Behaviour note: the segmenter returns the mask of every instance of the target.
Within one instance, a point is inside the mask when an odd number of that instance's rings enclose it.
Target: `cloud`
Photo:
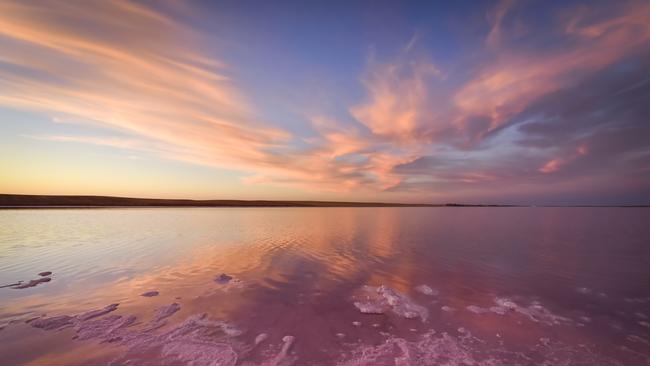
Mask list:
[[[393,58],[368,60],[358,82],[363,96],[340,107],[345,115],[308,114],[304,122],[311,127],[309,134],[286,130],[266,120],[230,73],[229,63],[206,51],[204,35],[162,10],[129,1],[85,2],[81,5],[55,0],[46,3],[0,2],[0,47],[12,52],[0,52],[0,105],[41,112],[61,120],[103,127],[113,132],[99,136],[38,134],[30,137],[62,142],[108,146],[196,164],[234,169],[250,174],[243,183],[297,187],[311,191],[413,197],[419,200],[461,198],[487,200],[506,197],[501,193],[506,185],[515,197],[546,197],[549,193],[561,198],[580,191],[587,178],[594,182],[593,196],[622,187],[642,197],[650,180],[650,156],[647,127],[650,62],[650,3],[641,1],[619,2],[604,12],[588,8],[552,8],[553,20],[538,29],[523,4],[501,0],[487,14],[488,31],[480,37],[481,49],[445,69],[416,49],[427,40],[419,33],[399,46]],[[544,47],[520,47],[527,40]],[[210,51],[221,55],[218,45]]]
[[[501,44],[503,35],[503,22],[505,17],[508,13],[517,3],[513,0],[501,0],[489,13],[488,11],[487,17],[490,22],[492,26],[486,38],[485,42],[487,46],[492,48],[497,47]]]
[[[561,40],[555,40],[559,45],[553,49],[540,48],[539,52],[519,51],[519,48],[502,45],[497,56],[478,70],[478,74],[455,93],[454,101],[459,110],[458,124],[461,129],[468,130],[468,121],[477,116],[482,116],[490,120],[478,135],[479,139],[512,121],[515,116],[540,97],[573,85],[590,74],[610,65],[628,54],[637,50],[647,44],[650,39],[650,24],[646,21],[650,16],[650,4],[646,2],[634,2],[630,5],[621,7],[613,16],[599,17],[588,16],[588,11],[583,11],[567,20],[559,27],[563,32]],[[507,7],[496,12],[501,15]],[[546,37],[553,37],[552,33]]]
[[[0,47],[13,51],[0,53],[0,104],[48,114],[57,120],[99,126],[115,132],[98,136],[40,134],[32,138],[69,143],[91,144],[143,152],[164,158],[197,164],[234,169],[253,174],[243,181],[249,184],[271,184],[317,191],[381,190],[398,182],[391,172],[393,165],[406,159],[402,154],[382,152],[389,144],[327,117],[309,117],[317,135],[311,137],[299,137],[286,130],[274,127],[262,118],[230,75],[227,63],[201,51],[206,40],[197,31],[159,10],[135,2],[115,1],[76,3],[54,1],[42,3],[3,2],[0,6]],[[381,136],[414,138],[419,116],[409,117],[407,109],[425,101],[421,90],[409,91],[421,83],[420,78],[436,73],[428,64],[414,66],[412,79],[405,81],[389,67],[382,70],[382,75],[369,75],[366,84],[372,94],[373,103],[382,103],[395,116],[401,116],[403,124],[395,130],[381,123],[393,124],[374,111],[375,104],[354,109]],[[405,102],[401,97],[402,91],[412,95]]]
[[[350,113],[361,123],[370,129],[373,134],[387,138],[398,143],[416,140],[425,139],[434,127],[430,122],[430,111],[431,97],[428,84],[432,78],[440,75],[440,71],[431,63],[427,61],[415,61],[408,59],[392,63],[380,64],[371,61],[369,69],[361,80],[368,93],[368,100],[363,103],[350,108]]]
[[[394,166],[394,172],[403,178],[391,191],[436,195],[442,191],[444,199],[499,200],[562,202],[606,202],[614,196],[629,203],[648,202],[650,182],[650,148],[646,139],[650,134],[647,123],[650,86],[646,81],[650,66],[650,26],[645,20],[650,14],[650,5],[646,2],[626,2],[605,14],[585,9],[557,19],[558,28],[550,32],[539,32],[552,47],[529,49],[510,44],[506,33],[510,31],[501,20],[510,9],[507,2],[501,2],[493,12],[493,25],[485,43],[490,55],[485,63],[477,68],[475,74],[453,92],[453,107],[447,115],[447,122],[458,128],[435,141],[430,149],[423,149],[421,156],[407,163]],[[500,187],[508,187],[509,195],[499,193]],[[457,144],[458,139],[464,140],[470,144]],[[441,125],[441,120],[431,120],[437,125]],[[494,48],[500,51],[492,57]]]
[[[199,51],[200,37],[195,31],[157,10],[129,1],[86,2],[82,5],[66,2],[51,1],[51,3],[3,2],[0,6],[0,46],[11,51],[0,54],[0,103],[10,107],[39,111],[54,116],[83,121],[164,144],[166,157],[208,165],[234,167],[272,164],[274,157],[265,150],[286,142],[291,136],[288,132],[264,124],[228,75],[225,63]]]
[[[561,167],[570,163],[582,156],[587,155],[588,151],[587,145],[583,144],[578,147],[572,152],[563,156],[554,158],[548,161],[542,166],[537,170],[543,173],[552,173],[558,171]]]

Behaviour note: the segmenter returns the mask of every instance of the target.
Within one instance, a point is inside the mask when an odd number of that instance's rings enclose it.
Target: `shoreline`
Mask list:
[[[449,203],[438,204],[430,203],[407,203],[373,202],[323,201],[258,200],[207,200],[142,198],[103,196],[71,195],[38,195],[0,194],[0,210],[7,209],[67,209],[82,208],[87,209],[110,208],[243,208],[247,207],[264,208],[299,208],[356,207],[446,207],[454,208],[459,207],[519,207],[542,208],[546,207],[603,208],[649,208],[650,205],[540,205],[486,204],[471,204]]]
[[[512,205],[462,204],[452,203],[440,204],[418,203],[365,202],[329,201],[304,201],[282,200],[208,200],[174,199],[135,198],[127,197],[97,196],[55,195],[34,195],[0,194],[0,209],[21,208],[111,208],[154,207],[158,208],[171,207],[516,207]]]

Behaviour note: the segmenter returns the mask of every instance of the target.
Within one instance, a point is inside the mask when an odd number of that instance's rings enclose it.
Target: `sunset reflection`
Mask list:
[[[97,237],[79,232],[75,238],[53,228],[76,223],[75,219],[52,227],[50,220],[58,220],[57,211],[42,211],[38,230],[50,243],[67,242],[70,248],[56,249],[59,254],[40,260],[39,265],[54,272],[53,280],[32,290],[7,290],[3,293],[2,322],[16,324],[47,312],[48,316],[78,314],[119,302],[116,314],[133,315],[142,320],[135,329],[141,329],[155,314],[154,310],[176,302],[181,308],[170,320],[168,328],[195,314],[207,313],[210,318],[227,320],[247,331],[242,339],[252,340],[256,334],[265,333],[278,341],[287,331],[301,341],[301,354],[323,359],[334,357],[340,335],[379,342],[383,331],[407,338],[432,326],[439,332],[468,332],[496,347],[505,341],[526,349],[553,335],[553,342],[570,344],[612,341],[612,335],[591,321],[610,319],[605,307],[634,290],[625,277],[613,277],[603,283],[598,274],[605,262],[632,273],[646,270],[642,262],[634,258],[612,261],[611,255],[594,253],[586,244],[608,233],[606,227],[587,236],[575,226],[591,225],[603,219],[596,214],[568,224],[561,218],[585,212],[583,208],[564,211],[550,208],[532,212],[522,208],[500,209],[481,208],[457,210],[420,208],[382,209],[335,208],[315,209],[258,209],[130,210],[98,210],[85,214]],[[125,271],[117,262],[104,262],[84,273],[66,264],[100,238],[103,230],[118,222],[130,223],[140,232],[152,222],[167,223],[139,238],[127,227],[109,239],[116,244],[108,254],[112,259],[126,255],[158,258],[147,265]],[[390,311],[384,315],[359,313],[353,303],[365,286],[387,286],[427,309],[427,321],[415,319],[398,320]],[[31,339],[45,347],[63,347],[48,361],[63,365],[79,348],[90,351],[91,343],[47,345],[59,340],[21,323],[17,330],[0,334],[13,340],[1,348],[16,357],[29,357],[8,350]],[[641,230],[631,211],[619,211],[614,218],[630,230]],[[14,221],[13,235],[25,235],[35,223]],[[588,295],[590,307],[569,305]],[[416,290],[421,284],[433,288],[431,296]],[[164,247],[166,237],[174,237],[178,245]],[[507,224],[516,222],[522,229],[513,233]],[[18,277],[23,271],[18,267],[6,277]],[[146,298],[141,294],[156,290],[160,295]],[[100,358],[113,353],[109,349],[93,355]],[[46,241],[34,249],[51,251]],[[231,279],[224,283],[218,280],[222,273]],[[252,359],[261,360],[262,354],[254,354]],[[44,362],[35,357],[29,364]],[[11,215],[24,215],[27,211],[17,211]],[[556,335],[554,328],[562,329],[562,335]],[[168,220],[181,214],[182,220]],[[473,231],[463,229],[471,223]],[[242,227],[256,227],[244,232]],[[127,240],[130,246],[118,245]]]

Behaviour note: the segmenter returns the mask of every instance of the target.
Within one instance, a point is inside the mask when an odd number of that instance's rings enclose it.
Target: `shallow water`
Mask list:
[[[474,364],[497,365],[650,365],[650,209],[634,208],[133,208],[115,209],[0,210],[0,286],[47,277],[52,279],[27,288],[0,287],[0,356],[3,365],[101,365],[108,364],[229,365],[453,365]],[[37,275],[50,270],[50,276]]]

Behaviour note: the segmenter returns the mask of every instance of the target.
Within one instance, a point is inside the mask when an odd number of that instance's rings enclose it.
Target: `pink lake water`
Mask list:
[[[0,210],[0,285],[13,285],[0,290],[0,365],[650,365],[650,209],[638,208],[130,208],[106,209]],[[50,278],[27,288],[29,281]]]

